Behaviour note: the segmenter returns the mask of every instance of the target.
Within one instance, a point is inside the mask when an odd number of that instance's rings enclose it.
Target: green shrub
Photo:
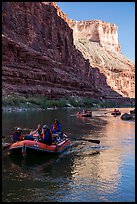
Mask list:
[[[47,97],[43,96],[36,96],[26,97],[13,95],[13,96],[2,97],[2,106],[5,107],[22,107],[28,108],[26,107],[33,108],[37,108],[37,107],[46,109],[47,108],[56,107],[60,108],[65,107],[67,107],[67,104],[69,104],[74,107],[83,107],[87,108],[96,107],[105,107],[111,108],[116,107],[120,107],[120,105],[116,102],[112,100],[101,101],[97,99],[90,98],[84,97],[73,97],[75,96],[61,98],[57,100],[58,99],[48,99]],[[126,104],[128,105],[121,105],[121,107],[127,107],[130,105]]]

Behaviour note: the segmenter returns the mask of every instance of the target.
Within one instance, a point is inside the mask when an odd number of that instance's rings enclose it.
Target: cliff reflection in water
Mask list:
[[[76,137],[91,139],[99,139],[101,144],[97,144],[83,141],[72,141],[72,146],[67,151],[60,155],[49,157],[43,155],[41,158],[34,155],[30,158],[22,159],[18,157],[14,158],[7,156],[5,152],[2,157],[2,183],[3,201],[24,201],[59,202],[74,201],[79,202],[83,201],[87,202],[112,201],[134,201],[135,196],[134,175],[134,160],[135,138],[135,123],[133,122],[120,120],[120,117],[116,117],[104,115],[97,117],[99,110],[94,112],[94,117],[90,119],[80,119],[75,116],[74,110],[57,110],[40,113],[23,113],[5,114],[6,116],[3,121],[3,130],[8,124],[9,132],[17,125],[17,120],[24,127],[35,127],[39,122],[44,125],[45,121],[49,126],[54,118],[58,118],[62,124],[64,132],[68,133],[71,138]],[[25,119],[27,114],[27,122]]]
[[[90,134],[85,136],[88,138],[93,138],[93,135],[100,138],[101,142],[100,146],[103,145],[100,149],[100,154],[95,155],[91,157],[90,151],[92,151],[92,148],[86,146],[83,153],[80,156],[82,157],[76,157],[73,162],[73,170],[72,174],[75,182],[81,184],[86,183],[89,185],[95,185],[98,192],[103,192],[110,193],[117,191],[117,187],[118,187],[122,177],[121,168],[123,161],[122,155],[125,155],[133,149],[134,149],[134,139],[133,135],[135,135],[134,122],[126,121],[121,121],[120,117],[107,117],[103,119],[105,119],[108,123],[103,123],[102,129],[95,132],[95,130],[91,130]],[[94,124],[93,123],[92,118],[90,123]]]

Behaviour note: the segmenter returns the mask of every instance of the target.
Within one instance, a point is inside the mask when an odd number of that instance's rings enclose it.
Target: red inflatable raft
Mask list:
[[[60,153],[64,151],[68,148],[70,147],[70,143],[71,143],[70,139],[67,137],[63,137],[63,138],[59,140],[60,141],[55,144],[49,145],[39,142],[36,140],[32,141],[34,140],[25,140],[16,142],[12,144],[11,145],[9,148],[9,152],[12,153],[17,153],[21,154],[20,153],[24,156],[25,155],[27,155],[31,153],[35,154],[36,153],[50,153],[55,154]]]
[[[111,115],[116,116],[121,115],[121,112],[120,111],[115,109],[111,114]]]

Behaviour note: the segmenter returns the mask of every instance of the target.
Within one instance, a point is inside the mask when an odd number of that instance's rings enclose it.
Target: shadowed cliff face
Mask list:
[[[69,26],[66,17],[66,21],[63,18],[58,15],[60,12],[54,3],[40,2],[3,2],[2,5],[2,76],[2,94],[4,95],[16,93],[21,95],[24,94],[41,94],[53,98],[61,97],[69,95],[87,96],[97,98],[110,98],[124,100],[119,93],[115,92],[108,84],[107,76],[104,71],[101,70],[97,63],[92,65],[90,58],[87,58],[80,46],[76,42],[77,50],[73,42],[73,30]],[[119,52],[119,45],[115,42],[115,47]],[[127,91],[127,89],[124,96],[128,96]],[[96,61],[100,57],[96,55]],[[109,66],[110,75],[111,77],[111,70]],[[79,43],[79,39],[74,38]]]
[[[90,96],[96,95],[94,86],[87,74],[90,66],[89,63],[75,47],[73,44],[73,38],[72,31],[64,20],[58,16],[56,10],[52,5],[43,3],[33,2],[18,3],[16,2],[5,2],[3,5],[3,26],[2,24],[3,33],[2,40],[3,46],[2,50],[3,54],[3,67],[2,82],[3,94],[10,94],[14,92],[21,93],[36,94],[40,94],[52,96],[77,95],[84,95],[87,93],[81,93],[81,87],[84,87]]]

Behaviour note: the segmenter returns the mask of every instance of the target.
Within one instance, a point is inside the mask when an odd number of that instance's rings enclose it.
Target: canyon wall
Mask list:
[[[53,5],[57,8],[57,12],[60,17],[64,19],[73,30],[74,43],[79,51],[80,50],[84,57],[89,60],[90,64],[92,68],[97,68],[106,78],[107,83],[109,87],[124,97],[135,98],[135,64],[128,59],[122,54],[120,44],[118,40],[118,28],[115,24],[111,24],[100,20],[95,20],[81,21],[79,22],[74,20],[68,19],[67,14],[66,16],[54,2]],[[99,88],[103,92],[108,93],[108,97],[111,97],[109,91],[106,90],[105,85],[99,82],[103,80],[96,79],[96,74],[94,80],[95,82],[95,86]]]
[[[89,41],[99,43],[103,48],[103,45],[106,49],[118,52],[120,51],[120,46],[118,42],[118,37],[117,26],[114,24],[107,23],[100,20],[82,21],[79,22],[77,21],[72,20],[68,22],[70,26],[73,30],[74,34],[75,44],[77,43],[77,40],[82,39],[84,40],[85,39]]]
[[[94,98],[111,99],[123,101],[128,97],[132,97],[134,92],[134,66],[121,54],[116,31],[116,26],[108,25],[113,32],[113,36],[107,30],[109,38],[101,37],[101,33],[104,28],[95,30],[94,22],[92,22],[92,31],[96,32],[93,34],[87,26],[86,27],[88,31],[83,33],[84,23],[79,27],[78,23],[72,20],[68,19],[66,15],[62,12],[54,2],[3,2],[2,5],[2,92],[3,96],[15,94],[21,95],[25,94],[30,95],[44,95],[50,98],[55,98],[67,96],[84,96]],[[111,58],[117,59],[116,52],[120,56],[122,56],[122,63],[117,66],[117,61],[110,67]],[[106,59],[100,59],[100,49],[102,49],[102,56],[104,52],[104,47],[107,55],[104,54]],[[126,81],[122,81],[124,77],[128,79],[129,83],[129,91],[126,87]],[[123,60],[125,64],[124,68],[123,65]],[[116,55],[112,55],[113,51]],[[130,93],[132,89],[132,96]],[[77,36],[76,33],[80,33]],[[129,81],[129,75],[131,78]]]
[[[82,22],[70,22],[70,26],[73,30],[73,34],[75,41],[74,41],[77,48],[82,52],[84,57],[89,60],[90,64],[93,68],[99,68],[100,72],[103,73],[107,80],[107,84],[114,90],[120,94],[125,97],[125,96],[133,98],[135,97],[135,66],[132,62],[122,55],[120,47],[120,45],[118,42],[118,34],[117,27],[114,25],[100,21],[86,21]]]
[[[75,47],[73,43],[73,32],[62,18],[58,17],[55,7],[47,3],[39,2],[3,2],[2,25],[2,90],[4,95],[16,93],[17,94],[42,94],[51,97],[55,97],[69,95],[88,95],[92,96],[96,95],[97,91],[87,74],[90,66],[89,63]],[[85,87],[85,91],[81,92],[81,87]]]

